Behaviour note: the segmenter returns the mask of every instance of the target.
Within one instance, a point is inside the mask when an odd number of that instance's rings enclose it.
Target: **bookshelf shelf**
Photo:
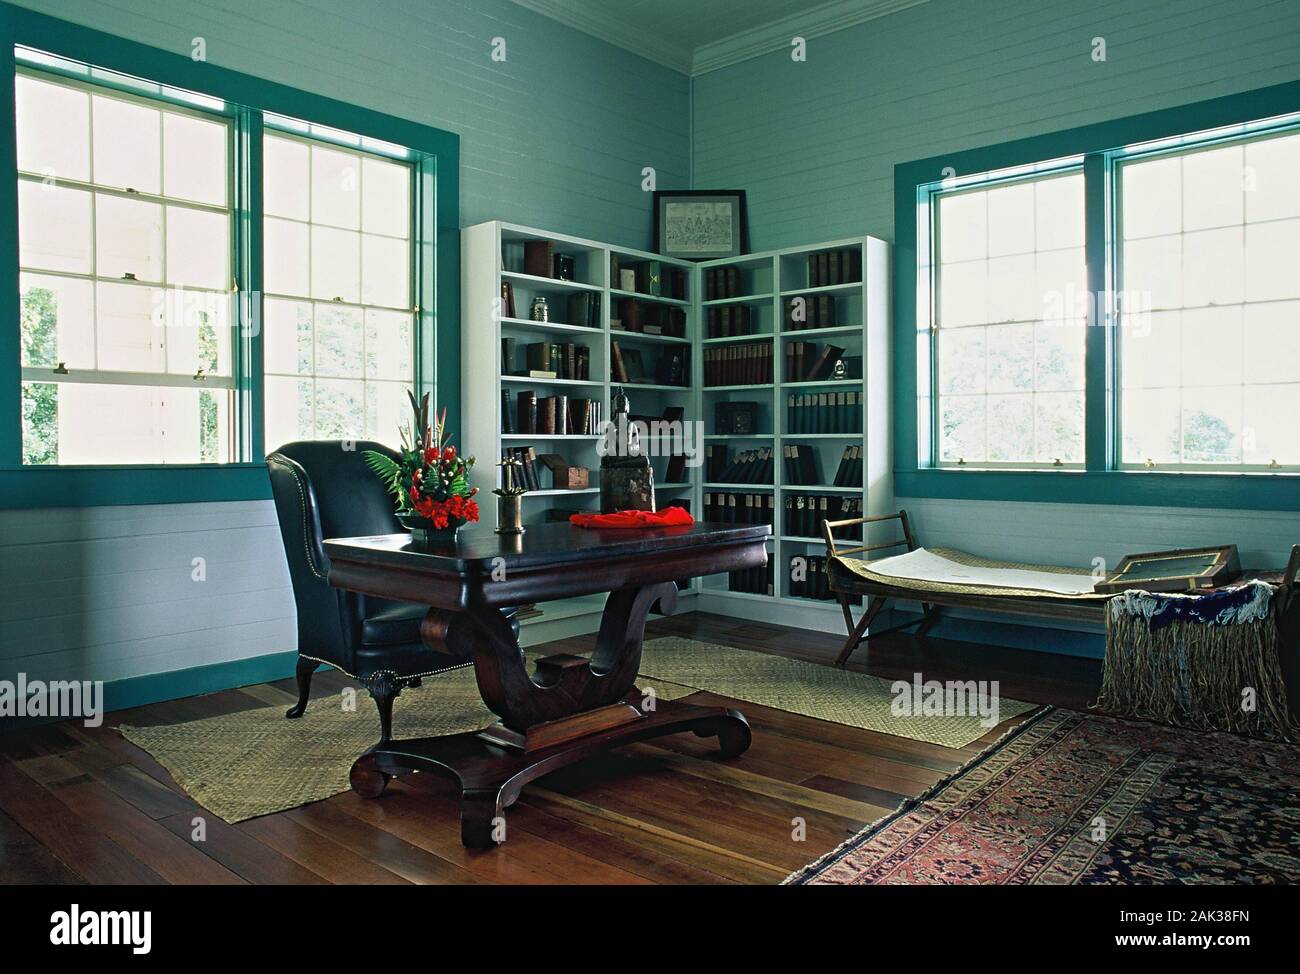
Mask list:
[[[669,406],[683,407],[686,421],[704,421],[704,442],[733,452],[771,448],[773,471],[771,482],[757,484],[713,482],[708,466],[686,467],[684,479],[666,482],[664,458],[653,457],[657,495],[688,498],[697,516],[703,513],[705,494],[760,494],[773,498],[774,534],[769,543],[773,567],[773,595],[729,591],[727,575],[696,579],[689,590],[703,611],[838,631],[843,624],[837,604],[790,594],[789,557],[819,557],[822,539],[786,532],[785,505],[801,495],[819,495],[849,503],[866,516],[893,511],[892,460],[889,450],[890,367],[888,243],[868,236],[693,263],[581,238],[494,221],[462,230],[463,450],[479,457],[476,484],[484,489],[503,448],[530,444],[592,470],[592,486],[583,490],[539,490],[526,494],[525,523],[538,523],[551,505],[592,510],[598,506],[598,435],[501,433],[502,390],[513,396],[529,386],[601,401],[607,418],[612,387],[626,388],[635,414],[655,414]],[[590,379],[538,379],[500,373],[502,334],[516,339],[582,344],[589,346]],[[672,349],[689,348],[688,386],[612,382],[611,340],[640,350],[649,362]],[[774,382],[704,386],[704,349],[740,344],[759,344],[770,350]],[[533,295],[550,294],[551,314],[561,319],[584,299],[563,295],[587,292],[599,296],[598,327],[498,316],[503,282],[512,283],[518,313],[526,313]],[[812,344],[814,360],[827,348],[839,350],[858,378],[785,382],[787,342]],[[622,268],[658,260],[665,278],[679,270],[685,274],[687,300],[626,290],[611,276],[611,257]],[[824,397],[855,414],[863,432],[785,433],[791,397],[813,408],[802,417],[815,417]],[[783,448],[796,445],[810,448],[815,470],[801,479],[836,480],[847,448],[858,447],[862,487],[786,483]],[[594,631],[603,600],[579,599],[547,604],[526,626],[562,621],[563,631],[542,624],[546,638]],[[521,273],[524,245],[531,240],[551,242],[554,253],[574,255],[576,282]],[[685,337],[613,328],[628,300],[643,302],[641,314],[686,315]],[[717,402],[757,401],[763,434],[712,433]],[[819,315],[828,307],[834,317],[808,316],[825,327],[794,328],[787,322],[786,305],[793,296],[807,296]],[[835,279],[830,258],[818,265],[819,255],[831,255],[860,281],[812,284]],[[706,320],[734,330],[739,321],[752,333],[707,337]],[[495,521],[494,497],[483,503],[484,521]],[[869,531],[867,541],[892,540]],[[853,393],[842,406],[833,397]],[[850,413],[833,412],[840,422]]]
[[[655,295],[639,292],[610,288],[609,293],[615,298],[630,298],[688,308],[692,305],[690,301],[677,299],[661,295]],[[620,252],[620,257],[626,256],[625,252]],[[657,257],[654,259],[663,259]]]
[[[803,295],[834,294],[851,292],[862,288],[864,284],[860,281],[814,287],[797,287],[781,291],[780,295],[782,298]]]
[[[555,386],[586,387],[602,387],[603,383],[598,381],[532,377],[525,376],[503,375],[500,380],[504,383],[510,383]]]
[[[773,296],[771,292],[758,293],[742,296],[723,298],[710,300],[701,302],[703,307],[714,307],[739,304],[754,303],[770,301]]]
[[[574,291],[588,291],[599,292],[603,290],[602,286],[576,281],[565,280],[509,271],[499,271],[502,279],[529,285],[534,288],[545,290]]]
[[[578,325],[574,325],[556,321],[539,321],[508,317],[502,317],[498,320],[502,326],[513,329],[525,329],[541,331],[571,333],[595,335],[600,333],[599,329]]]
[[[862,329],[862,325],[844,325],[842,326],[785,330],[781,332],[781,338],[796,340],[818,336],[841,335],[849,335],[859,333]]]

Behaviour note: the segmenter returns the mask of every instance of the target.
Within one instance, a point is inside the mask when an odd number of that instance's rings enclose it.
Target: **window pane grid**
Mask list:
[[[934,319],[932,335],[938,397],[936,459],[939,466],[1020,467],[1081,467],[1083,463],[1084,329],[1087,318],[1081,171],[936,194],[934,202]]]
[[[413,228],[411,197],[413,173],[409,166],[333,144],[276,133],[265,135],[265,232],[267,259],[265,315],[266,437],[268,450],[294,439],[367,437],[393,443],[405,409],[405,392],[412,379],[414,318],[411,265]]]
[[[1300,433],[1290,417],[1300,399],[1300,250],[1300,134],[1259,136],[1192,150],[1126,159],[1116,169],[1120,219],[1118,266],[1121,284],[1119,325],[1121,468],[1144,469],[1265,471],[1300,470]]]
[[[20,237],[19,258],[22,297],[23,459],[25,463],[228,462],[234,455],[232,344],[234,323],[229,290],[232,239],[230,121],[34,72],[18,72]],[[84,435],[96,415],[114,415],[114,437]]]

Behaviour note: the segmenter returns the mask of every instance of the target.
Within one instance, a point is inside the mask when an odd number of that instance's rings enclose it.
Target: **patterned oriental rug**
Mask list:
[[[784,881],[789,884],[859,885],[888,884],[1295,884],[1300,875],[1300,749],[1217,732],[1195,732],[1140,722],[1055,709],[1031,717],[955,774]]]
[[[236,822],[327,798],[348,789],[349,766],[378,738],[378,718],[364,690],[353,694],[313,698],[301,720],[285,720],[283,706],[258,708],[180,724],[120,727],[122,734],[160,762],[193,798],[228,822]],[[817,664],[678,637],[664,637],[645,642],[638,685],[642,690],[653,687],[660,700],[678,699],[700,690],[807,716],[951,747],[963,747],[987,733],[991,717],[894,713],[891,681]],[[400,739],[480,730],[496,721],[479,696],[472,668],[463,666],[426,679],[422,688],[403,692],[394,707],[394,734]],[[995,720],[1005,720],[1034,708],[1032,704],[1000,698]]]

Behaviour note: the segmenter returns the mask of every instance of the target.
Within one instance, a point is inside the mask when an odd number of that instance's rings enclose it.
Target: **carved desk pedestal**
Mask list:
[[[351,785],[360,796],[378,797],[392,777],[411,770],[449,771],[462,789],[461,832],[465,846],[491,847],[496,826],[528,781],[610,747],[689,730],[702,737],[718,737],[724,758],[743,754],[751,740],[744,716],[734,709],[698,706],[648,697],[635,687],[647,614],[654,608],[670,614],[678,600],[675,579],[737,570],[766,563],[767,526],[697,524],[691,527],[592,531],[561,524],[532,526],[524,536],[504,537],[480,530],[464,534],[460,541],[416,549],[406,535],[334,540],[324,545],[331,561],[330,583],[343,589],[431,606],[420,631],[429,647],[472,658],[480,694],[500,722],[479,732],[409,740],[382,740],[353,763]],[[530,675],[520,645],[500,607],[609,591],[592,657],[554,656],[541,659]]]

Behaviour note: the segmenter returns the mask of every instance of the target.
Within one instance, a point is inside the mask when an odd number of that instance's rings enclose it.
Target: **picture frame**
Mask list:
[[[652,238],[651,249],[663,256],[696,261],[738,256],[749,252],[746,194],[744,190],[657,190],[653,193],[652,212]]]
[[[1228,584],[1240,577],[1241,571],[1238,551],[1235,544],[1134,554],[1125,556],[1115,570],[1093,586],[1096,593],[1112,594],[1134,589],[1156,592],[1195,592]]]

